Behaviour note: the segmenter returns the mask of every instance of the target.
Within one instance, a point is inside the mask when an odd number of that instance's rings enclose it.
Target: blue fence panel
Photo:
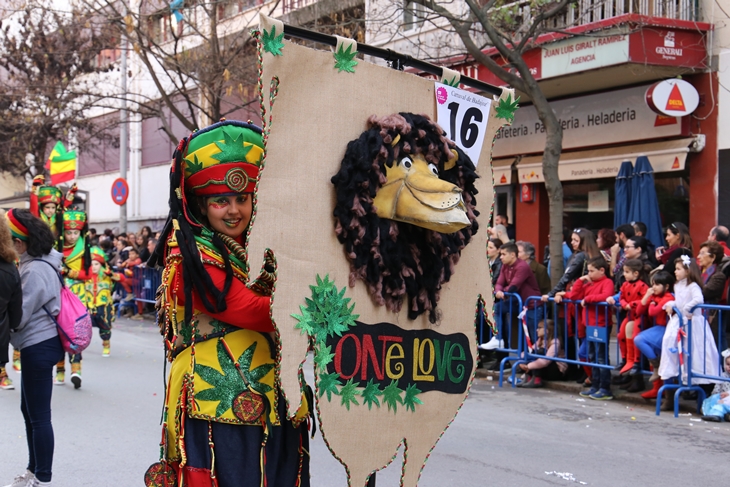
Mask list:
[[[496,337],[492,332],[492,328],[486,323],[486,313],[482,311],[480,315],[479,341],[483,344],[487,343],[494,338],[504,342],[491,350],[508,354],[500,362],[500,377],[499,384],[501,388],[505,364],[510,361],[519,359],[524,349],[524,339],[522,326],[518,326],[516,344],[512,337],[512,326],[513,320],[523,311],[523,303],[521,298],[518,294],[512,293],[504,293],[504,299],[500,300],[495,299],[494,312],[492,316],[497,332]]]
[[[525,307],[541,308],[541,317],[552,317],[554,325],[554,335],[560,342],[564,357],[550,357],[534,349],[534,342],[537,338],[537,327],[539,320],[522,325],[529,329],[524,334],[526,342],[524,346],[525,351],[515,363],[511,375],[511,383],[515,385],[516,366],[539,359],[546,359],[557,362],[562,362],[579,366],[588,366],[608,370],[614,369],[609,360],[611,329],[615,312],[611,306],[604,302],[586,305],[588,312],[584,314],[584,308],[579,301],[574,301],[563,299],[560,303],[556,303],[554,298],[549,298],[547,302],[543,302],[539,296],[527,298]],[[587,315],[586,336],[582,337],[579,314]],[[588,343],[589,341],[595,344],[595,355],[602,351],[602,355],[605,359],[598,360],[598,356],[590,357]],[[602,316],[605,327],[597,326]],[[500,386],[502,386],[502,377],[500,373]],[[547,353],[549,345],[544,348]]]

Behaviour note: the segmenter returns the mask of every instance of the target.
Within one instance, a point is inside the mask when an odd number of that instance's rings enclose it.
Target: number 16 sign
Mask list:
[[[435,86],[435,94],[436,98],[438,123],[446,132],[446,137],[453,141],[469,156],[476,166],[478,162],[484,140],[491,102],[488,98],[481,96],[437,82]]]

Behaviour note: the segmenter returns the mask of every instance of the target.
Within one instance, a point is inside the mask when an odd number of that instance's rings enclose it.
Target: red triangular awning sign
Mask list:
[[[678,111],[685,111],[685,104],[678,85],[676,83],[672,89],[668,98],[665,110]]]
[[[680,168],[680,164],[678,158],[679,157],[675,157],[674,161],[671,167],[671,169],[678,169]]]
[[[677,124],[677,119],[678,118],[669,116],[663,115],[657,115],[655,119],[654,127],[657,127]]]
[[[507,182],[507,180],[505,174],[502,174],[501,178],[500,179],[500,183],[502,184],[506,184]]]

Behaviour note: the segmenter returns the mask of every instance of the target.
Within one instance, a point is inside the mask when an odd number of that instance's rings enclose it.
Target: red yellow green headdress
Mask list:
[[[261,129],[251,124],[235,121],[222,121],[193,134],[184,149],[182,165],[183,173],[183,191],[187,191],[196,196],[248,193],[253,192],[257,181],[264,150]]]
[[[99,247],[95,246],[90,248],[90,253],[92,260],[92,261],[96,261],[102,264],[106,264],[106,255],[103,250]]]
[[[12,238],[16,238],[24,241],[28,241],[28,231],[26,227],[18,220],[14,213],[15,209],[9,209],[5,214],[9,225],[8,225],[11,232]]]
[[[60,206],[63,196],[63,192],[57,187],[53,186],[41,186],[38,190],[38,202],[41,208],[44,204],[53,203]]]
[[[63,226],[64,230],[82,230],[86,222],[87,218],[85,212],[77,210],[66,210],[63,215]]]

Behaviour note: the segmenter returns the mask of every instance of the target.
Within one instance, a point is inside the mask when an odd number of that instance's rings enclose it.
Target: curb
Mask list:
[[[630,393],[620,389],[617,386],[612,388],[615,400],[640,405],[648,406],[652,408],[656,408],[656,400],[646,400],[639,395],[642,393]],[[584,389],[581,384],[576,383],[571,380],[566,381],[544,381],[545,389],[549,389],[564,392],[570,393],[576,396]],[[480,368],[476,370],[475,378],[490,379],[497,384],[499,380],[499,372]],[[680,411],[684,411],[696,413],[697,400],[687,400],[681,399],[679,405]],[[510,376],[511,370],[504,372],[503,388],[512,388],[511,384],[507,382],[507,378]],[[671,415],[672,411],[662,411]],[[520,388],[515,387],[514,390],[520,390]]]

